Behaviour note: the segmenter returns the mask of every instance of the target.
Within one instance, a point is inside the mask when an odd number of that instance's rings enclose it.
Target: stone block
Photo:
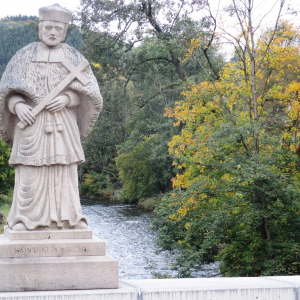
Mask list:
[[[262,300],[299,300],[296,287],[296,282],[300,283],[300,276],[293,276],[298,278],[293,283],[288,280],[282,282],[278,276],[275,280],[270,280],[270,277],[251,277],[219,278],[165,279],[127,280],[123,280],[123,282],[139,290],[142,295],[137,299],[150,300],[205,300],[253,300],[257,299]]]
[[[6,226],[4,230],[4,234],[11,240],[36,240],[59,239],[91,239],[92,237],[92,231],[88,229],[86,230],[73,229],[65,230],[46,230],[24,231],[14,231],[10,229]]]
[[[0,258],[0,292],[44,291],[68,290],[85,289],[109,289],[118,288],[118,261],[108,256],[77,256],[73,257],[40,257],[8,258]]]
[[[106,255],[106,243],[94,236],[92,239],[74,239],[54,240],[50,239],[46,240],[11,240],[3,235],[0,235],[0,258],[29,257],[55,257],[78,256],[95,256],[97,255],[102,256]]]
[[[68,300],[131,300],[141,300],[139,290],[132,287],[120,281],[118,289],[105,289],[83,290],[71,290],[49,291],[41,291],[19,292],[4,292],[0,293],[0,300]]]
[[[9,292],[0,293],[0,300],[97,300],[192,300],[299,300],[300,276],[278,276],[274,277],[263,277],[253,278],[249,277],[243,278],[236,277],[232,278],[204,278],[182,279],[163,279],[131,280],[119,281],[119,289],[72,290],[23,292]]]
[[[118,289],[118,261],[106,255],[106,243],[95,237],[88,238],[92,232],[89,230],[60,230],[18,231],[13,231],[6,228],[5,231],[6,235],[0,235],[0,292],[45,291],[68,290],[111,289]]]

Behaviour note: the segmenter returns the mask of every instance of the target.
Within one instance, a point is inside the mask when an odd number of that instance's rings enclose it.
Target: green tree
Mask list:
[[[182,53],[182,41],[189,41],[193,34],[198,33],[200,23],[191,18],[191,13],[202,9],[202,5],[190,0],[170,1],[151,1],[147,0],[131,1],[125,3],[121,0],[113,1],[102,1],[80,0],[83,8],[77,18],[81,21],[83,29],[87,29],[90,31],[97,31],[101,26],[112,39],[103,39],[103,43],[102,47],[110,48],[119,41],[126,42],[126,46],[130,49],[138,42],[144,41],[146,39],[155,37],[158,41],[157,54],[150,58],[152,60],[162,60],[170,64],[175,68],[179,78],[186,81],[186,75],[182,65],[182,61],[180,57]],[[118,31],[113,30],[117,22]],[[163,14],[163,18],[158,17]]]
[[[172,175],[170,156],[166,154],[166,149],[162,146],[161,137],[157,134],[153,134],[143,138],[143,141],[138,143],[130,152],[120,153],[116,159],[118,168],[120,171],[120,178],[124,183],[125,196],[131,200],[139,199],[166,191],[171,188],[170,183],[170,179]],[[163,156],[164,154],[167,158]]]
[[[225,65],[217,81],[212,80],[193,85],[183,95],[185,99],[177,103],[174,109],[168,109],[166,114],[177,119],[176,125],[184,124],[182,132],[174,137],[169,144],[170,151],[174,156],[178,171],[173,183],[175,190],[164,198],[161,205],[156,211],[159,218],[155,226],[158,231],[160,245],[165,249],[182,251],[175,265],[183,277],[189,274],[190,267],[221,260],[221,273],[226,276],[250,276],[299,274],[299,252],[300,238],[297,233],[300,224],[299,145],[299,61],[299,31],[287,22],[279,22],[280,11],[273,29],[268,29],[258,37],[253,34],[257,32],[252,21],[253,4],[250,0],[244,8],[245,3],[233,0],[233,12],[238,18],[241,28],[241,34],[234,39],[236,51],[235,59]],[[195,47],[201,47],[201,40],[194,40],[188,55],[193,55]],[[284,4],[281,0],[280,12]]]
[[[84,8],[77,17],[81,21],[85,43],[83,50],[85,54],[94,64],[94,69],[104,97],[104,109],[90,138],[85,144],[86,151],[91,153],[83,167],[85,173],[91,170],[101,173],[113,173],[114,180],[118,186],[118,173],[126,174],[125,166],[118,157],[118,171],[113,161],[117,156],[131,158],[134,167],[139,165],[138,159],[133,154],[144,157],[144,146],[146,141],[155,139],[155,146],[149,149],[147,165],[153,164],[154,156],[158,161],[156,165],[160,169],[155,172],[156,179],[150,182],[144,179],[148,176],[152,176],[150,167],[143,176],[121,177],[125,187],[130,185],[134,191],[142,184],[150,184],[143,189],[143,196],[166,191],[171,187],[170,180],[173,175],[171,157],[167,152],[167,143],[177,129],[172,128],[171,121],[164,117],[164,108],[173,105],[180,97],[180,93],[190,81],[201,81],[205,76],[199,72],[199,63],[192,57],[183,59],[192,37],[197,35],[204,30],[210,30],[210,25],[204,20],[196,21],[191,18],[192,9],[200,10],[201,6],[189,1],[163,1],[159,2],[145,1],[129,2],[125,4],[121,1],[82,1],[82,2]],[[213,64],[219,68],[220,59],[213,48],[208,45],[206,49]],[[200,61],[207,67],[209,63],[200,54]],[[138,198],[138,193],[126,193],[131,198]],[[115,33],[112,25],[118,22],[119,30]],[[132,169],[132,174],[139,173],[139,169]],[[167,18],[159,18],[163,11]],[[198,53],[204,52],[200,49]]]
[[[5,143],[0,139],[0,194],[2,194],[6,195],[13,186],[14,182],[14,168],[9,165],[8,162],[11,148]]]

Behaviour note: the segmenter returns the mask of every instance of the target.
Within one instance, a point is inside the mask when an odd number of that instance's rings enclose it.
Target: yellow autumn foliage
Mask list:
[[[174,136],[169,145],[169,152],[175,156],[180,172],[173,180],[173,188],[187,188],[204,175],[206,169],[219,168],[222,164],[227,163],[247,147],[248,152],[253,154],[256,140],[250,128],[254,123],[253,102],[253,89],[250,79],[250,71],[251,67],[250,60],[246,59],[243,63],[241,60],[227,62],[220,75],[220,80],[213,82],[207,81],[192,85],[188,90],[182,93],[184,100],[177,102],[175,107],[166,109],[166,116],[175,118],[174,126],[185,124],[181,134]],[[266,49],[267,45],[266,41],[271,33],[266,32],[257,43],[256,60],[258,67],[255,76],[256,84],[258,121],[256,128],[259,141],[260,154],[263,158],[275,149],[270,140],[275,139],[280,135],[281,144],[277,144],[277,148],[284,146],[295,152],[300,150],[299,146],[294,139],[299,137],[300,105],[300,80],[299,76],[300,64],[299,44],[300,34],[300,29],[287,22],[281,22],[280,27],[269,49]],[[219,149],[212,149],[210,141],[217,133],[218,127],[231,126],[235,131],[240,132],[243,137],[232,143],[223,146],[225,151],[229,152],[225,160],[215,158],[215,156]],[[273,137],[269,125],[274,121],[273,116],[274,110],[280,111],[277,117],[281,129]],[[191,47],[187,52],[187,59],[201,44],[201,39],[192,39]],[[230,181],[230,174],[225,174],[222,179]],[[215,164],[210,164],[213,160],[218,162]]]

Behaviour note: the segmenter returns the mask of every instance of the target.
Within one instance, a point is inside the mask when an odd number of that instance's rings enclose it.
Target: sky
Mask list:
[[[0,18],[10,15],[38,15],[38,8],[51,5],[57,2],[62,6],[74,12],[80,5],[80,0],[0,0],[1,7],[0,12]],[[272,6],[277,0],[258,0],[257,3],[259,3],[258,10],[262,8],[262,12],[267,6]],[[220,7],[222,7],[222,4],[227,4],[232,1],[226,0],[210,0],[210,2],[216,9],[218,1],[220,1]],[[287,0],[294,5],[298,4],[298,0]]]
[[[0,0],[1,7],[0,12],[0,19],[7,16],[16,15],[34,15],[38,16],[38,8],[51,5],[57,2],[62,6],[74,12],[79,8],[80,4],[80,0]],[[258,16],[259,12],[264,13],[269,9],[277,2],[277,7],[279,0],[256,0]],[[222,10],[222,6],[227,5],[232,1],[228,0],[211,0],[209,1],[212,6],[212,10],[216,12],[219,3],[221,11]],[[292,3],[292,6],[299,6],[298,0],[287,0],[287,5]],[[269,20],[272,19],[272,15],[276,13],[276,4],[275,8],[272,13],[268,15]]]
[[[66,8],[72,11],[74,11],[78,8],[80,4],[80,0],[0,0],[1,5],[0,14],[0,19],[7,16],[16,15],[34,15],[38,16],[38,9],[45,6],[49,6],[55,3],[59,3],[61,6]]]
[[[67,8],[73,12],[78,10],[80,6],[80,0],[0,0],[0,19],[7,16],[16,15],[34,15],[38,16],[38,10],[40,7],[49,6],[55,3],[59,3],[63,7]],[[264,22],[262,23],[262,27],[273,25],[277,15],[280,0],[254,0],[255,5],[254,16],[254,22],[258,23],[261,18],[264,17]],[[229,18],[227,13],[224,13],[223,8],[233,1],[229,0],[209,0],[214,16],[218,15],[218,19],[221,18],[223,22],[217,24],[221,24],[234,34],[234,29],[230,29],[237,21],[233,18]],[[298,0],[286,0],[286,7],[290,6],[300,12],[300,1]],[[300,14],[297,16],[292,16],[289,14],[283,16],[284,18],[289,20],[298,25],[300,25]],[[231,57],[233,52],[233,47],[229,46],[224,43],[222,48],[226,56]],[[126,2],[131,0],[125,0]]]

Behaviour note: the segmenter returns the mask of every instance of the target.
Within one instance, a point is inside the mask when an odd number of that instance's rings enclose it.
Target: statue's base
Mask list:
[[[43,291],[85,289],[91,289],[118,288],[118,261],[113,258],[106,255],[105,242],[100,240],[96,237],[88,238],[83,231],[76,237],[73,230],[67,230],[51,233],[48,239],[50,231],[26,231],[14,232],[6,228],[5,235],[0,235],[0,292]],[[67,238],[69,231],[71,238]],[[58,235],[65,236],[59,239]],[[19,240],[13,239],[19,236]],[[47,239],[41,239],[44,235]]]
[[[67,230],[60,229],[62,230],[45,230],[23,231],[15,231],[8,228],[8,226],[5,226],[4,231],[4,235],[10,239],[11,240],[36,240],[59,239],[91,239],[92,237],[92,231],[87,229],[88,230],[71,229]]]

